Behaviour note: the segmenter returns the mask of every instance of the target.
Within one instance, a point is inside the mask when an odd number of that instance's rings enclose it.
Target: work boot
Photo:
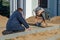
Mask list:
[[[11,34],[14,32],[5,30],[1,33],[4,35]]]
[[[13,30],[13,33],[22,32],[26,31],[24,30]]]

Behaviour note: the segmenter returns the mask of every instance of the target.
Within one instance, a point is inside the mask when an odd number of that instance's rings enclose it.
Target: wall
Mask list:
[[[48,0],[48,7],[50,14],[51,17],[56,16],[57,16],[57,0]]]
[[[38,5],[38,0],[32,0],[32,15],[35,16],[35,14],[34,10]]]
[[[17,9],[17,0],[10,0],[10,16],[11,16],[13,12]]]
[[[32,1],[33,0],[26,0],[26,18],[27,18],[33,15],[30,13],[32,13],[31,9],[32,11],[32,3],[31,5]]]
[[[38,5],[38,0],[17,0],[19,1],[15,0],[10,0],[10,15],[12,15],[12,14],[17,8],[21,7],[23,10],[25,19],[26,18],[30,18],[28,17],[32,16],[32,10],[36,8]]]
[[[58,16],[60,16],[60,0],[58,0]]]
[[[32,10],[36,8],[38,5],[38,0],[32,0]]]
[[[25,0],[17,0],[17,8],[22,8],[23,10],[23,1]]]
[[[26,0],[26,18],[30,18],[28,17],[33,16],[32,13],[33,9],[35,9],[38,5],[38,0]]]

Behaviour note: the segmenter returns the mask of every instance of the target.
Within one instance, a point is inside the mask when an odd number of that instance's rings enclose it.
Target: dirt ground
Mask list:
[[[51,18],[49,22],[49,20],[45,20],[48,25],[49,26],[53,24],[60,24],[60,16],[56,16],[56,17]],[[6,25],[8,18],[0,15],[0,27],[6,27]],[[32,17],[30,17],[27,19],[26,20],[28,23],[33,24],[34,24],[36,19],[33,15]],[[40,20],[39,19],[39,21],[40,21]],[[44,23],[43,22],[43,24],[44,24]]]
[[[8,18],[0,15],[0,36],[2,36],[2,31],[5,30],[4,27],[5,29]]]
[[[0,28],[0,36],[2,36],[2,31],[6,30],[2,28],[1,30]]]
[[[0,27],[6,27],[6,25],[8,18],[0,15]]]
[[[24,36],[13,38],[13,40],[45,40],[48,36],[49,37],[53,36],[57,34],[60,34],[60,29],[56,29],[58,30],[53,30],[49,32],[48,31],[41,33],[31,34]],[[8,18],[0,15],[0,27],[3,27],[2,29],[0,28],[0,36],[2,36],[2,32],[6,26],[6,25]],[[55,24],[59,24],[60,26],[60,16],[56,16],[58,17],[54,17],[49,20],[51,21],[46,20],[46,21],[48,24],[48,26],[55,25]],[[26,20],[26,21],[34,24],[35,17],[31,17],[27,19]],[[33,38],[34,39],[32,39],[32,38]]]
[[[60,16],[56,16],[52,18],[49,19],[51,20],[44,20],[48,23],[59,24],[60,24]],[[36,19],[35,16],[31,16],[33,17],[30,17],[26,19],[28,23],[34,24]],[[39,21],[40,21],[40,20],[39,19]]]
[[[50,22],[54,23],[55,24],[60,24],[60,16],[56,16],[56,17],[51,18]]]
[[[41,25],[45,27],[48,27],[56,25],[60,25],[60,16],[55,16],[57,17],[54,17],[49,20],[45,20],[45,22],[44,24],[43,21]],[[35,19],[36,20],[35,16],[31,16],[33,17],[30,17],[26,19],[27,23],[31,24],[35,24],[36,23]],[[40,22],[42,20],[39,19],[38,21]],[[45,26],[45,24],[46,22],[47,26]]]
[[[60,40],[60,38],[57,38],[57,40]]]

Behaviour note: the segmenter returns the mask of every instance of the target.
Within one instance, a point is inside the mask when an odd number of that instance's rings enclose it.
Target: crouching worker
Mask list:
[[[23,17],[22,14],[23,9],[19,8],[11,15],[11,16],[8,21],[6,26],[6,30],[5,30],[1,33],[4,35],[14,33],[18,32],[22,32],[26,30],[24,29],[29,29],[29,26]],[[22,26],[23,23],[24,26]]]
[[[48,26],[47,25],[45,21],[45,19],[43,15],[44,13],[45,15],[44,10],[45,9],[38,7],[35,9],[36,18],[35,22],[36,21],[35,25],[39,27],[43,26],[42,27]],[[43,23],[45,24],[42,24]]]

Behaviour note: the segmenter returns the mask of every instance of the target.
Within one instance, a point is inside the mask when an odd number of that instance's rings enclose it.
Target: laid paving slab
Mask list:
[[[45,40],[58,40],[56,39],[60,38],[60,35],[56,35],[47,39]]]
[[[59,29],[60,27],[60,26],[54,26],[50,27],[44,28],[37,27],[36,29],[28,31],[15,33],[14,34],[4,35],[0,37],[0,40],[3,40],[13,38],[20,36],[23,36],[29,34],[42,32],[46,31],[50,31],[55,29]]]

